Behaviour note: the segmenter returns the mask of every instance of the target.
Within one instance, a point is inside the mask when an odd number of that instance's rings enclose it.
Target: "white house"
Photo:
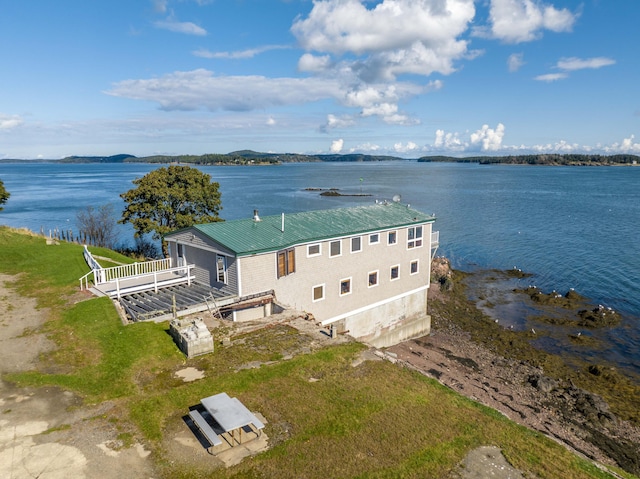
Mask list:
[[[430,263],[438,243],[438,233],[431,230],[436,218],[396,202],[385,202],[367,206],[305,212],[259,218],[257,212],[245,219],[197,225],[169,234],[166,238],[174,266],[192,264],[196,282],[220,289],[244,299],[272,291],[279,304],[311,313],[322,325],[334,327],[360,340],[379,346],[387,346],[409,338],[430,333],[430,318],[427,314],[427,292],[430,282]],[[262,308],[235,308],[232,320],[239,321],[256,318],[270,312]]]

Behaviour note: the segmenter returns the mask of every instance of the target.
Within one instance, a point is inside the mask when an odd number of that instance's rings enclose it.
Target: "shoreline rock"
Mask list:
[[[613,368],[597,364],[586,364],[578,358],[559,357],[537,349],[531,344],[539,335],[530,331],[514,331],[504,327],[484,314],[467,296],[464,280],[475,274],[453,271],[447,259],[436,257],[432,274],[433,284],[429,292],[432,334],[388,348],[403,362],[467,397],[500,411],[512,420],[545,434],[590,459],[619,467],[632,474],[640,475],[640,417],[637,413],[640,408],[640,385]],[[587,300],[573,291],[561,297],[572,302],[572,307]],[[564,315],[576,314],[575,309],[565,309]],[[581,341],[582,335],[576,335],[575,341]]]

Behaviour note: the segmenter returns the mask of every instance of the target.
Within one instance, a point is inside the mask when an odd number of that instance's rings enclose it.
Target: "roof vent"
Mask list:
[[[253,216],[253,220],[257,222],[261,220],[258,214],[258,210],[256,209],[254,209]]]

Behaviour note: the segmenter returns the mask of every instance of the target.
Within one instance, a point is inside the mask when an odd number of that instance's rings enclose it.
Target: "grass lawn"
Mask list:
[[[385,361],[367,361],[354,368],[351,363],[367,348],[356,342],[314,349],[310,338],[283,324],[234,338],[227,348],[217,344],[215,353],[188,360],[178,351],[167,332],[168,324],[142,323],[123,326],[109,299],[82,297],[78,303],[78,279],[88,271],[80,246],[66,243],[48,247],[42,239],[0,227],[0,273],[20,274],[16,286],[21,293],[36,298],[40,307],[51,308],[45,332],[59,345],[40,371],[9,375],[5,379],[24,385],[57,385],[76,392],[89,404],[113,399],[117,405],[110,420],[118,424],[123,436],[143,442],[152,450],[159,477],[182,478],[212,477],[311,478],[346,477],[361,478],[446,477],[469,451],[482,445],[497,445],[516,468],[540,478],[613,478],[546,437],[511,422],[498,413],[469,400],[419,374]],[[266,429],[272,448],[229,469],[212,470],[210,456],[202,449],[203,462],[186,464],[176,457],[167,457],[163,443],[169,432],[185,426],[181,417],[202,398],[223,391],[239,398],[253,411],[259,411],[268,421]],[[205,371],[205,379],[185,384],[173,374],[188,365]],[[254,368],[242,367],[251,364],[263,364]]]

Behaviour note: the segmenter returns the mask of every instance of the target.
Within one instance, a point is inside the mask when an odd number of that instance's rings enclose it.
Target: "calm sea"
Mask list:
[[[247,167],[201,167],[220,184],[223,208],[221,214],[225,220],[251,216],[254,209],[265,215],[366,204],[400,195],[402,201],[426,213],[436,213],[441,245],[437,254],[447,256],[458,269],[490,268],[510,269],[515,266],[535,275],[530,281],[544,290],[564,292],[571,288],[629,316],[621,327],[613,331],[612,346],[632,366],[640,362],[640,290],[640,167],[559,167],[397,162],[368,163],[321,163]],[[144,164],[92,164],[70,165],[34,163],[30,164],[0,164],[0,177],[11,196],[0,216],[0,224],[47,232],[53,228],[74,230],[77,210],[88,205],[113,204],[118,215],[124,207],[118,195],[133,187],[132,180],[158,167]],[[307,188],[339,188],[342,193],[367,194],[372,196],[323,197]],[[122,226],[120,230],[121,242],[131,242],[132,229]]]

